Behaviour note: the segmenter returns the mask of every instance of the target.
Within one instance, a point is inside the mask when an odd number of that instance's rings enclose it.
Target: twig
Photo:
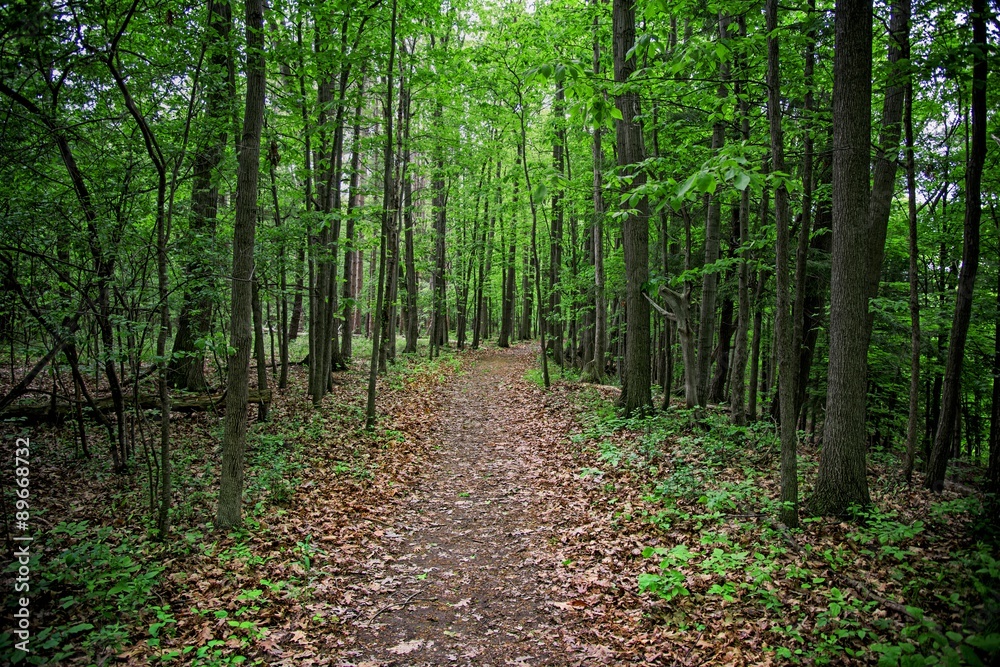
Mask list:
[[[437,600],[437,598],[420,598],[416,597],[423,591],[418,591],[409,596],[407,599],[402,602],[391,603],[379,609],[366,623],[369,626],[380,615],[393,607],[404,607],[414,601],[427,601],[432,602]]]
[[[840,574],[828,568],[827,573],[833,579],[846,586],[854,589],[859,593],[889,609],[916,621],[923,621],[936,630],[940,627],[937,623],[926,617],[921,618],[914,614],[904,605],[888,599],[873,592],[864,583]],[[804,557],[805,553],[788,528],[781,522],[773,523],[782,534],[788,544],[800,555]]]
[[[367,517],[359,517],[363,520],[369,521],[389,528],[393,528],[393,526],[389,524],[379,520]]]

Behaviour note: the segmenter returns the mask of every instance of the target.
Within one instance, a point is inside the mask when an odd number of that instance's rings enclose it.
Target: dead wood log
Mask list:
[[[30,424],[57,422],[73,416],[76,402],[66,398],[63,403],[57,404],[54,411],[51,403],[47,401],[43,403],[21,403],[10,405],[0,413],[0,419],[21,419]],[[171,397],[171,412],[193,412],[209,410],[220,410],[224,407],[225,392],[213,394],[191,394],[177,393]],[[159,396],[153,394],[139,396],[139,408],[144,409],[155,409],[159,407]],[[93,406],[103,413],[113,411],[114,407],[111,396],[93,400]],[[250,390],[249,403],[258,403],[271,400],[271,391]],[[91,405],[83,404],[84,415],[91,419],[97,420]],[[126,409],[135,409],[134,397],[126,397]]]

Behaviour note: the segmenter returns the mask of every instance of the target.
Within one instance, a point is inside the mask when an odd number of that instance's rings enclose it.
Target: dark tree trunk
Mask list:
[[[708,270],[703,273],[698,335],[698,365],[697,372],[699,405],[706,405],[709,399],[711,374],[711,362],[716,330],[716,304],[718,289],[718,271]],[[712,267],[719,260],[721,217],[721,198],[709,195],[706,218],[704,268]],[[712,152],[717,155],[725,143],[725,133],[727,125],[720,113],[718,120],[713,124],[712,141]],[[720,65],[720,81],[717,91],[717,98],[724,98],[729,94],[726,85],[729,75],[729,65],[724,60]],[[719,40],[726,41],[730,19],[720,13],[718,22]]]
[[[227,129],[232,121],[232,101],[236,95],[234,69],[229,42],[232,23],[232,10],[228,0],[209,0],[209,21],[206,50],[210,55],[204,77],[205,94],[204,133],[198,142],[194,160],[191,203],[187,241],[191,260],[186,267],[183,299],[169,368],[171,384],[176,388],[192,391],[204,391],[207,387],[204,371],[204,346],[196,345],[210,330],[216,289],[212,256],[214,252],[217,210],[219,195],[217,170],[225,153],[228,137]]]
[[[795,411],[795,390],[798,356],[793,346],[793,318],[790,291],[790,229],[788,191],[783,181],[775,186],[776,262],[776,314],[774,328],[778,366],[778,399],[780,414],[779,428],[781,447],[780,473],[781,493],[781,506],[778,513],[781,521],[789,527],[798,527],[797,441]],[[772,170],[779,173],[785,173],[783,133],[780,100],[780,87],[781,83],[778,29],[778,0],[767,0],[766,9],[768,64],[767,76],[768,98],[767,106],[771,143]]]
[[[235,351],[229,356],[224,431],[222,447],[222,471],[217,514],[215,518],[216,527],[223,530],[239,525],[242,519],[242,500],[249,386],[248,379],[252,337],[252,284],[254,269],[254,245],[257,216],[257,196],[260,144],[263,121],[266,83],[264,53],[263,0],[246,0],[247,88],[242,137],[239,145],[235,220],[234,225],[232,288],[230,337]]]
[[[904,103],[905,157],[908,202],[908,238],[909,260],[908,272],[909,286],[909,309],[911,325],[910,372],[906,455],[903,474],[908,485],[912,482],[912,474],[915,462],[918,434],[921,342],[918,258],[919,260],[916,190],[916,177],[912,109],[913,88],[912,75],[908,73]],[[908,31],[901,47],[903,58],[910,60],[909,36]],[[996,380],[999,370],[996,365],[1000,360],[1000,356],[995,358],[994,375],[994,396],[996,396]],[[909,10],[911,0],[898,0],[899,4]],[[994,412],[998,404],[994,398]]]
[[[352,130],[352,137],[350,171],[350,178],[344,248],[344,280],[342,296],[343,308],[342,319],[344,323],[341,342],[341,355],[345,364],[351,359],[357,297],[356,275],[360,272],[359,260],[360,256],[356,249],[357,244],[356,217],[358,209],[363,205],[361,189],[361,115],[363,110],[364,92],[364,80],[358,86]]]
[[[431,342],[431,356],[435,355],[437,349],[446,343],[447,320],[446,315],[447,306],[445,277],[446,265],[446,240],[447,200],[445,186],[443,147],[438,147],[438,153],[432,185],[434,193],[432,204],[434,219],[435,241],[435,267],[433,277],[433,326]],[[434,114],[435,121],[440,123],[442,108],[439,103]]]
[[[548,313],[544,324],[548,329],[553,352],[553,359],[559,366],[563,366],[563,324],[561,316],[561,305],[560,284],[562,265],[562,251],[564,215],[563,193],[560,186],[555,189],[552,195],[552,218],[550,236],[549,267],[548,286],[549,290]],[[553,113],[554,120],[553,163],[554,171],[560,178],[564,177],[565,165],[566,132],[564,125],[565,92],[562,83],[557,83]]]
[[[594,128],[592,141],[593,177],[592,193],[594,208],[594,213],[590,242],[594,265],[594,295],[595,307],[594,314],[592,367],[590,373],[585,373],[588,379],[598,382],[602,382],[606,369],[607,335],[607,305],[605,293],[604,251],[603,228],[605,209],[603,194],[603,180],[604,158],[602,141],[603,129],[598,123]],[[598,37],[599,18],[594,16],[593,69],[595,76],[599,76],[601,72],[600,61],[600,43]],[[595,4],[599,1],[593,0]]]
[[[404,196],[405,260],[406,308],[406,344],[403,352],[416,353],[419,334],[418,299],[418,283],[415,266],[414,235],[414,219],[412,207],[412,177],[408,171],[404,179]]]
[[[802,307],[802,336],[799,354],[799,374],[796,405],[804,405],[818,337],[824,321],[826,293],[829,287],[829,276],[828,269],[832,244],[832,211],[829,198],[824,196],[816,204],[813,225],[814,231],[809,249],[810,257],[813,267],[806,272],[804,301]],[[831,172],[828,158],[816,161],[817,181],[827,186],[830,182]]]
[[[393,79],[396,50],[396,37],[398,6],[397,0],[393,0],[390,30],[390,49],[386,74],[386,102],[384,106],[384,118],[386,129],[386,137],[383,155],[383,200],[381,216],[380,251],[379,274],[376,289],[377,293],[371,330],[373,338],[368,381],[366,409],[366,429],[370,431],[374,429],[376,416],[375,403],[381,324],[379,320],[381,315],[385,296],[384,291],[386,272],[387,237],[390,225],[394,224],[395,219],[393,189],[393,134],[392,130],[393,118]]]
[[[254,276],[252,288],[252,311],[254,346],[254,355],[256,362],[257,388],[260,393],[268,397],[258,402],[258,421],[265,423],[268,419],[268,412],[270,404],[270,394],[268,383],[263,334],[263,321],[258,278]]]
[[[991,415],[989,437],[989,454],[986,487],[986,492],[991,495],[987,505],[988,514],[994,525],[1000,524],[1000,272],[998,270],[994,342],[993,373]],[[1000,218],[997,218],[994,211],[994,220],[996,224],[997,231],[1000,232]]]
[[[488,336],[488,327],[489,313],[484,302],[485,282],[491,274],[491,262],[493,250],[494,229],[497,211],[501,207],[502,199],[502,184],[501,180],[502,164],[498,159],[495,177],[497,183],[496,194],[496,205],[491,215],[488,209],[484,214],[488,220],[488,229],[484,230],[481,242],[482,250],[479,256],[477,288],[475,298],[475,316],[472,345],[473,349],[478,349],[481,339]]]
[[[651,407],[650,370],[650,306],[644,291],[648,278],[648,200],[644,194],[636,204],[636,209],[625,218],[622,231],[625,266],[627,333],[620,405],[626,415]],[[638,118],[640,114],[640,100],[635,90],[625,89],[616,98],[616,105],[622,116],[616,123],[618,158],[619,165],[632,174],[632,189],[639,189],[646,182],[645,174],[638,165],[645,159],[642,131]],[[626,83],[636,68],[635,54],[628,55],[635,45],[635,7],[632,0],[613,0],[614,80],[620,84]]]
[[[509,347],[511,338],[514,334],[515,274],[516,234],[516,218],[512,217],[506,232],[508,239],[508,249],[505,260],[506,262],[503,286],[500,329],[499,333],[498,346],[502,348]],[[518,203],[518,193],[517,182],[515,181],[512,197],[515,211]]]
[[[868,505],[870,501],[867,478],[865,427],[866,364],[868,343],[868,284],[858,276],[869,276],[871,251],[868,220],[869,186],[869,148],[871,140],[872,0],[837,0],[835,14],[836,39],[835,43],[833,121],[833,222],[828,387],[822,451],[812,510],[818,514],[842,515],[853,505]]]
[[[971,102],[972,126],[965,181],[965,206],[963,251],[942,392],[942,407],[940,423],[934,441],[924,485],[935,491],[942,491],[953,440],[957,437],[957,421],[960,405],[962,369],[972,309],[974,287],[979,264],[982,203],[981,185],[986,153],[987,131],[987,114],[986,97],[988,76],[986,14],[986,0],[973,0],[971,18],[974,45]]]
[[[750,196],[749,188],[744,188],[741,193],[737,223],[740,229],[733,235],[737,238],[740,249],[739,254],[737,297],[737,317],[730,387],[730,420],[735,425],[741,426],[746,424],[745,396],[746,392],[746,371],[748,352],[747,348],[750,319],[750,300],[749,295],[750,285],[748,259]],[[738,61],[740,70],[739,79],[734,85],[734,94],[739,101],[739,111],[741,120],[740,133],[742,141],[749,141],[750,136],[749,117],[749,101],[743,93],[744,79],[748,76],[746,58],[742,55]],[[745,39],[747,34],[746,21],[745,16],[739,16],[738,21],[740,39]]]

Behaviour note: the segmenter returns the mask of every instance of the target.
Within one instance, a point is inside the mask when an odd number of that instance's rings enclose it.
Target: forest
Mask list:
[[[492,0],[11,0],[0,7],[0,492],[4,539],[3,664],[379,665],[780,664],[985,665],[1000,662],[1000,125],[996,103],[1000,2],[987,0]]]

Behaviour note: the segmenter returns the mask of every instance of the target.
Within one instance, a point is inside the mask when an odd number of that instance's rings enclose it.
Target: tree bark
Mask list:
[[[744,188],[740,195],[738,222],[739,229],[736,235],[740,247],[739,254],[737,297],[737,317],[730,387],[730,420],[734,425],[741,426],[746,424],[746,371],[748,352],[748,335],[750,320],[750,303],[749,292],[750,288],[748,260],[750,193],[749,188]],[[734,94],[739,101],[740,125],[740,133],[742,141],[749,141],[750,136],[749,117],[749,101],[743,93],[744,80],[748,75],[746,57],[741,55],[738,61],[740,71],[739,79],[734,85]],[[737,19],[740,38],[745,40],[747,33],[746,20],[743,15]]]
[[[779,518],[787,527],[796,528],[798,523],[797,443],[795,403],[798,355],[793,347],[793,317],[790,299],[790,243],[788,191],[784,181],[778,181],[774,189],[776,237],[776,299],[775,336],[777,344],[779,409],[780,419],[779,429],[781,448],[780,473],[781,490]],[[778,35],[778,0],[766,0],[766,11],[768,64],[767,74],[768,102],[767,106],[771,143],[771,157],[773,173],[785,174],[784,147],[780,101],[780,47]]]
[[[247,50],[246,69],[247,87],[242,136],[239,148],[233,250],[233,280],[231,304],[231,343],[235,351],[229,355],[226,404],[222,450],[222,474],[215,525],[223,530],[239,525],[242,520],[242,498],[244,475],[244,454],[246,443],[249,362],[252,342],[252,284],[254,269],[254,245],[257,216],[257,196],[260,144],[263,122],[266,84],[265,71],[263,16],[264,0],[246,0],[246,30]]]
[[[393,0],[390,30],[390,49],[386,74],[386,101],[384,109],[384,119],[386,127],[386,138],[383,156],[383,202],[381,216],[380,253],[379,272],[376,301],[372,326],[372,352],[370,362],[366,409],[366,429],[370,431],[374,429],[376,416],[375,405],[379,342],[381,326],[380,319],[383,306],[386,263],[386,248],[388,229],[395,219],[392,207],[394,203],[393,192],[393,135],[392,131],[393,115],[393,79],[396,50],[396,36],[398,13],[398,0]]]
[[[853,505],[870,505],[866,466],[865,411],[868,310],[869,285],[858,276],[869,276],[871,252],[868,221],[869,183],[869,149],[871,138],[872,0],[837,0],[835,12],[835,44],[833,116],[833,229],[829,347],[828,389],[822,449],[812,507],[816,514],[843,515]]]
[[[594,264],[595,288],[594,334],[592,367],[588,378],[598,383],[603,380],[606,364],[607,340],[607,307],[605,291],[603,228],[605,209],[603,194],[603,180],[604,158],[602,142],[603,128],[600,123],[595,123],[592,142],[593,180],[592,190],[593,196],[594,214],[591,232],[591,241]],[[595,76],[599,76],[601,72],[600,61],[600,43],[598,37],[599,18],[594,16],[593,69]],[[599,0],[592,0],[596,4]]]
[[[697,370],[699,405],[708,405],[710,391],[711,364],[716,328],[716,302],[718,290],[718,273],[713,265],[719,260],[721,217],[721,198],[710,195],[707,208],[705,232],[705,252],[699,320],[698,339],[698,365]],[[711,148],[714,154],[718,154],[724,145],[725,139],[726,123],[720,112],[719,118],[713,125]],[[717,97],[720,101],[728,96],[726,84],[729,77],[729,65],[724,61],[720,66],[720,82],[717,89]],[[718,22],[719,40],[727,40],[729,17],[720,13]]]
[[[625,264],[627,333],[620,406],[627,415],[652,406],[650,371],[650,306],[644,291],[648,278],[648,199],[643,194],[624,220],[622,233]],[[634,88],[628,87],[629,80],[636,68],[635,54],[628,55],[635,45],[635,6],[633,0],[613,0],[614,79],[620,85],[625,84],[615,99],[622,118],[616,121],[618,157],[619,165],[631,171],[631,185],[633,190],[638,189],[646,182],[645,174],[639,166],[645,158],[642,131],[638,118],[640,114],[640,99]]]
[[[973,37],[973,64],[971,112],[972,126],[965,181],[965,205],[963,250],[943,385],[941,417],[933,445],[924,482],[927,487],[937,492],[942,491],[953,440],[956,436],[961,394],[961,378],[968,332],[971,320],[974,289],[980,254],[980,227],[982,208],[981,185],[986,153],[987,131],[987,114],[986,97],[988,76],[986,14],[986,0],[973,0],[971,18]]]
[[[921,342],[918,258],[919,260],[916,190],[916,179],[912,109],[913,86],[912,81],[912,74],[908,74],[904,104],[905,156],[908,202],[908,235],[909,257],[908,275],[909,283],[909,309],[911,326],[910,373],[907,432],[907,446],[903,475],[908,485],[912,482],[912,474],[915,462],[918,433]],[[903,45],[903,57],[909,60],[910,54],[908,34]],[[995,358],[994,379],[999,369],[995,365],[1000,362],[1000,356]],[[909,5],[909,0],[897,0],[903,4]],[[992,423],[995,429],[997,420],[994,418]],[[997,407],[997,402],[994,398],[994,412]],[[995,383],[994,396],[996,396],[996,378]]]
[[[361,119],[364,97],[364,78],[358,85],[352,130],[350,173],[350,179],[345,237],[344,281],[342,299],[343,311],[342,320],[344,324],[341,342],[341,355],[345,362],[351,359],[357,296],[355,276],[359,270],[358,261],[360,256],[356,248],[357,243],[356,222],[357,211],[361,204]]]
[[[204,347],[196,344],[210,331],[216,289],[212,259],[219,194],[217,170],[224,156],[233,115],[231,105],[236,95],[234,67],[229,41],[232,24],[232,10],[229,0],[208,0],[210,18],[206,34],[209,65],[203,78],[205,89],[204,135],[198,143],[194,161],[189,228],[187,236],[191,260],[187,266],[184,292],[169,370],[171,383],[175,388],[191,391],[204,391],[207,387],[204,371]]]

